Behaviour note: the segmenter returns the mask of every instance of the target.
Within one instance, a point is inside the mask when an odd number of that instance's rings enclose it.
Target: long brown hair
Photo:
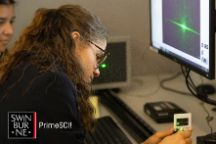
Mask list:
[[[78,107],[83,125],[88,130],[92,127],[93,119],[93,114],[94,110],[89,100],[89,96],[91,92],[91,88],[89,83],[86,83],[83,79],[83,71],[77,60],[77,56],[74,56],[75,43],[71,37],[71,33],[74,31],[78,31],[82,37],[83,41],[88,40],[103,39],[107,39],[107,33],[105,27],[103,26],[98,18],[85,9],[77,5],[64,5],[56,9],[50,9],[42,8],[37,10],[33,19],[29,26],[25,28],[21,35],[12,48],[11,54],[7,54],[5,62],[0,66],[0,82],[3,84],[7,77],[9,73],[14,67],[23,62],[27,61],[39,68],[42,72],[57,71],[61,67],[71,80],[75,84],[77,88],[77,99]]]

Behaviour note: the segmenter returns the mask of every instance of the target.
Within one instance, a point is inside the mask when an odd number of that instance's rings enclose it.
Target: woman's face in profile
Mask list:
[[[78,44],[76,45],[76,49],[75,51],[78,58],[79,62],[80,63],[84,73],[84,80],[89,83],[91,83],[94,78],[99,77],[100,73],[99,69],[98,68],[99,64],[97,60],[98,56],[99,55],[103,54],[103,50],[101,53],[101,50],[97,48],[94,44],[89,43],[89,44],[84,46],[82,43],[82,45]],[[106,48],[106,40],[100,40],[102,41],[97,41],[97,45],[100,45],[101,49],[105,50]],[[96,43],[95,41],[94,43]]]
[[[14,5],[0,5],[0,52],[4,52],[6,48],[8,43],[12,36],[14,31],[13,28],[13,23],[15,18],[15,14]]]

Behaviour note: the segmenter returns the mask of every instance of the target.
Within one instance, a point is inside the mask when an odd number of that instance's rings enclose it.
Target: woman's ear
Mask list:
[[[75,41],[79,39],[80,39],[80,33],[76,31],[73,31],[71,34],[71,38]]]
[[[79,32],[75,31],[74,30],[71,34],[71,38],[73,41],[75,45],[75,49],[79,50],[81,48],[81,44],[80,37],[81,37]]]

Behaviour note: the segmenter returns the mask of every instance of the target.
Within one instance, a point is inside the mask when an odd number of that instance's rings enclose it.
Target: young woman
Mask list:
[[[14,31],[13,29],[13,25],[15,17],[15,12],[14,8],[15,2],[14,0],[0,0],[0,57],[2,57],[7,50],[6,51],[7,45],[12,36]]]
[[[77,5],[64,5],[56,9],[47,9],[43,8],[38,10],[30,25],[25,29],[12,49],[12,53],[6,56],[6,60],[0,68],[0,81],[2,86],[0,90],[0,117],[3,122],[1,126],[0,134],[6,134],[0,137],[3,142],[19,143],[68,144],[83,144],[85,140],[85,131],[91,130],[93,123],[93,109],[89,101],[89,96],[91,92],[91,81],[100,75],[98,67],[100,63],[104,61],[107,56],[106,47],[107,31],[98,18],[85,9]],[[14,111],[37,112],[37,135],[36,139],[31,139],[25,140],[23,136],[22,139],[8,139],[7,134],[7,122],[8,112]],[[145,144],[168,144],[172,143],[179,144],[184,143],[191,144],[190,140],[191,132],[183,132],[174,134],[171,129],[166,131],[157,133],[148,139]],[[72,127],[57,128],[53,127],[47,127],[48,124],[58,124],[60,122],[65,122],[72,123]],[[40,126],[43,123],[47,124],[46,126]]]

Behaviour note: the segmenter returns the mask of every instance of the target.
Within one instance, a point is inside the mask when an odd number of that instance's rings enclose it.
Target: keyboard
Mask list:
[[[155,133],[155,130],[134,111],[124,102],[117,96],[117,94],[112,91],[108,90],[101,90],[96,93],[99,97],[99,99],[100,103],[107,107],[112,113],[113,115],[117,117],[120,122],[129,135],[138,143],[141,143],[147,139],[153,134]]]
[[[95,126],[94,130],[90,133],[87,133],[86,138],[86,140],[87,144],[132,144],[132,143],[127,137],[124,133],[118,126],[110,116],[104,116],[106,117],[102,117],[96,120]]]

